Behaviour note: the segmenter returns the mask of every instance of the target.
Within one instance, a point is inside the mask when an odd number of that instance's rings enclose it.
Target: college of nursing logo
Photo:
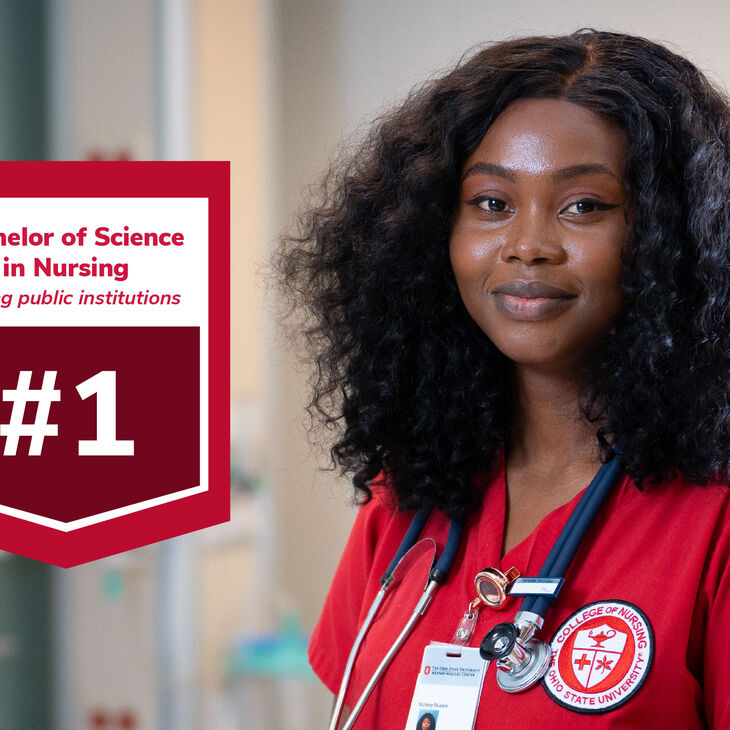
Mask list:
[[[549,696],[560,705],[579,712],[600,713],[615,709],[631,698],[639,689],[645,680],[653,659],[654,638],[648,619],[640,609],[632,604],[617,600],[591,603],[577,610],[558,629],[551,642],[551,662],[543,684]]]

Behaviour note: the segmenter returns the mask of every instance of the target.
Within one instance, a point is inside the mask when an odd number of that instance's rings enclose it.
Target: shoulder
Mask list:
[[[730,557],[730,488],[723,483],[715,482],[702,485],[694,484],[679,476],[640,489],[629,479],[615,507],[615,514],[607,518],[608,525],[619,531],[638,530],[642,533],[641,540],[644,546],[654,545],[658,549],[676,549],[680,547],[693,555],[695,560],[694,571],[702,569],[703,565],[714,556]]]
[[[730,518],[728,511],[730,504],[730,488],[724,483],[716,481],[705,484],[695,484],[678,475],[664,480],[657,484],[648,484],[640,489],[629,479],[624,497],[630,504],[647,512],[647,516],[654,515],[658,518],[664,518],[673,522],[685,520],[685,529],[700,523],[725,522]]]
[[[354,570],[359,573],[364,581],[361,585],[366,586],[365,601],[371,593],[376,593],[379,587],[380,579],[396,553],[415,515],[414,511],[398,509],[395,497],[386,485],[378,484],[372,488],[373,496],[371,500],[360,507],[337,572]],[[428,518],[421,532],[421,537],[430,536],[442,548],[448,533],[449,520],[440,510],[434,509]]]
[[[667,581],[670,574],[673,582],[681,586],[681,590],[695,597],[695,615],[701,617],[700,623],[705,624],[709,617],[719,612],[723,615],[723,623],[730,620],[730,594],[726,601],[724,595],[730,588],[730,489],[726,484],[718,482],[698,486],[678,476],[640,491],[632,485],[625,496],[631,509],[623,514],[624,518],[616,521],[614,526],[617,531],[626,530],[633,522],[642,533],[641,546],[651,555],[657,569],[665,567],[655,579]],[[671,593],[666,585],[662,589],[664,594]],[[615,539],[620,541],[620,534],[615,534]]]

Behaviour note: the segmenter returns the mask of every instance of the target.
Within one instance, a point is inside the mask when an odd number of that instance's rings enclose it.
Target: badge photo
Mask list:
[[[647,676],[653,660],[654,640],[652,629],[647,617],[637,606],[623,601],[614,600],[594,602],[578,609],[559,627],[551,641],[551,663],[547,674],[543,679],[543,686],[552,700],[571,710],[584,713],[601,713],[613,710],[624,704],[639,690]]]

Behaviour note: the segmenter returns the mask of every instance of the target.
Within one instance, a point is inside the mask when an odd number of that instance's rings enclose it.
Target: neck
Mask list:
[[[589,422],[582,414],[579,407],[580,382],[576,379],[561,377],[524,368],[517,368],[515,372],[515,382],[517,398],[510,439],[507,446],[509,459],[512,464],[541,464],[545,469],[565,467],[567,463],[589,468],[600,465],[600,456],[596,440],[596,431],[599,424]]]
[[[544,516],[571,499],[588,484],[600,465],[600,457],[595,434],[598,424],[591,424],[582,416],[579,406],[580,380],[532,371],[518,365],[515,370],[515,382],[517,398],[510,437],[506,444],[505,478],[507,488],[505,530],[503,540],[504,554],[529,535]]]

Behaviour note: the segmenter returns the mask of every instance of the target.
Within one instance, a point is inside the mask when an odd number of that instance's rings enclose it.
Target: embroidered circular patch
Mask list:
[[[587,713],[601,713],[615,709],[630,699],[643,684],[652,662],[654,645],[653,633],[647,618],[641,610],[633,604],[617,600],[591,603],[577,610],[559,627],[551,642],[552,661],[542,682],[549,696],[560,705],[575,711]]]

